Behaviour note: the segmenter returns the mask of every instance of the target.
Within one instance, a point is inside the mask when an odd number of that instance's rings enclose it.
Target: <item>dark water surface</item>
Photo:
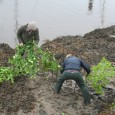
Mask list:
[[[108,26],[115,25],[115,0],[0,0],[0,43],[8,43],[11,47],[15,47],[18,42],[16,38],[16,32],[18,28],[22,25],[27,23],[27,22],[32,20],[35,21],[39,29],[40,35],[40,41],[41,43],[46,39],[52,40],[53,39],[60,36],[73,35],[82,35],[88,32],[97,28],[107,27]]]

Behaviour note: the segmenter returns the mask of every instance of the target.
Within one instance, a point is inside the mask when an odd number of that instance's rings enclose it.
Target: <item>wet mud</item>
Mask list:
[[[110,107],[111,103],[115,103],[115,78],[112,79],[112,83],[107,87],[105,89],[105,96],[100,95],[96,94],[94,90],[89,86],[89,90],[91,97],[91,104],[86,106],[83,103],[83,98],[80,90],[78,87],[72,86],[72,82],[71,80],[66,83],[63,84],[61,91],[59,95],[54,92],[52,88],[54,85],[56,81],[56,75],[49,72],[50,73],[44,73],[38,74],[37,78],[31,79],[26,76],[21,76],[16,78],[14,83],[13,84],[9,82],[3,82],[0,86],[0,115],[64,115],[99,115],[114,115],[115,113],[115,109],[114,109]],[[115,64],[115,26],[110,27],[101,29],[97,29],[91,32],[86,34],[83,36],[67,36],[59,37],[51,41],[48,41],[41,46],[44,50],[48,48],[55,55],[56,59],[60,62],[62,62],[65,56],[69,53],[71,53],[87,61],[91,66],[96,64],[104,57],[106,58],[114,64]],[[3,66],[9,66],[8,61],[9,58],[15,54],[15,49],[10,48],[7,44],[2,43],[1,45],[0,43],[0,55],[1,53],[0,61],[0,65]]]

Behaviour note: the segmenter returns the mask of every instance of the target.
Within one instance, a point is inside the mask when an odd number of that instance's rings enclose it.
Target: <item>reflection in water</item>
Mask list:
[[[93,7],[93,0],[89,0],[88,10],[91,11],[92,11]]]
[[[15,31],[14,29],[15,35],[16,35],[18,28],[18,0],[15,0],[14,6],[15,10],[14,8],[14,14],[15,26]],[[17,35],[15,38],[15,44],[16,46],[18,42],[17,39]]]
[[[106,1],[104,0],[103,0],[101,6],[101,22],[102,26],[104,26],[104,22],[105,14],[105,5]]]
[[[104,26],[104,22],[105,14],[105,6],[106,0],[100,0],[100,4],[101,16],[101,22],[102,28]],[[93,8],[93,0],[89,0],[88,7],[88,11],[92,12]]]

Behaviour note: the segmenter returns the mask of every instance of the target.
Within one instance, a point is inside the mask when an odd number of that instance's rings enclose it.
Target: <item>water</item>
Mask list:
[[[115,0],[0,0],[0,43],[6,43],[10,45],[10,46],[14,48],[18,43],[17,39],[16,38],[16,32],[18,28],[22,25],[27,24],[27,22],[32,20],[35,21],[39,29],[40,37],[40,43],[41,43],[46,39],[52,40],[53,39],[60,36],[73,35],[84,35],[84,34],[97,28],[107,27],[108,26],[115,25],[115,14],[114,16],[115,8]]]

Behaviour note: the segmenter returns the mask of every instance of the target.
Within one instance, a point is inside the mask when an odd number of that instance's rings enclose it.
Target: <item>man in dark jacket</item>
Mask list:
[[[34,41],[38,44],[39,40],[39,32],[37,27],[36,26],[35,22],[31,21],[33,22],[30,22],[27,24],[20,27],[17,32],[17,36],[19,43],[19,44],[22,48],[23,44],[29,44],[27,43],[32,44],[33,44],[33,40]],[[25,49],[23,49],[20,54],[23,56],[25,53]]]
[[[34,40],[35,41],[38,43],[39,41],[39,33],[38,29],[35,24],[35,22],[31,21],[33,22],[30,22],[27,24],[20,27],[17,32],[17,37],[19,41],[19,44],[22,45],[28,43],[26,42],[30,42]]]
[[[77,84],[80,88],[81,89],[84,100],[85,105],[86,104],[89,104],[90,102],[90,97],[87,86],[86,86],[81,73],[80,72],[80,68],[83,67],[86,71],[88,75],[90,73],[90,69],[89,65],[84,62],[80,59],[74,56],[71,55],[73,54],[68,54],[66,57],[66,58],[63,63],[61,72],[62,74],[57,81],[56,86],[55,84],[54,91],[55,89],[56,93],[59,93],[61,89],[62,85],[65,80],[67,80],[72,79],[70,80],[75,80]]]

